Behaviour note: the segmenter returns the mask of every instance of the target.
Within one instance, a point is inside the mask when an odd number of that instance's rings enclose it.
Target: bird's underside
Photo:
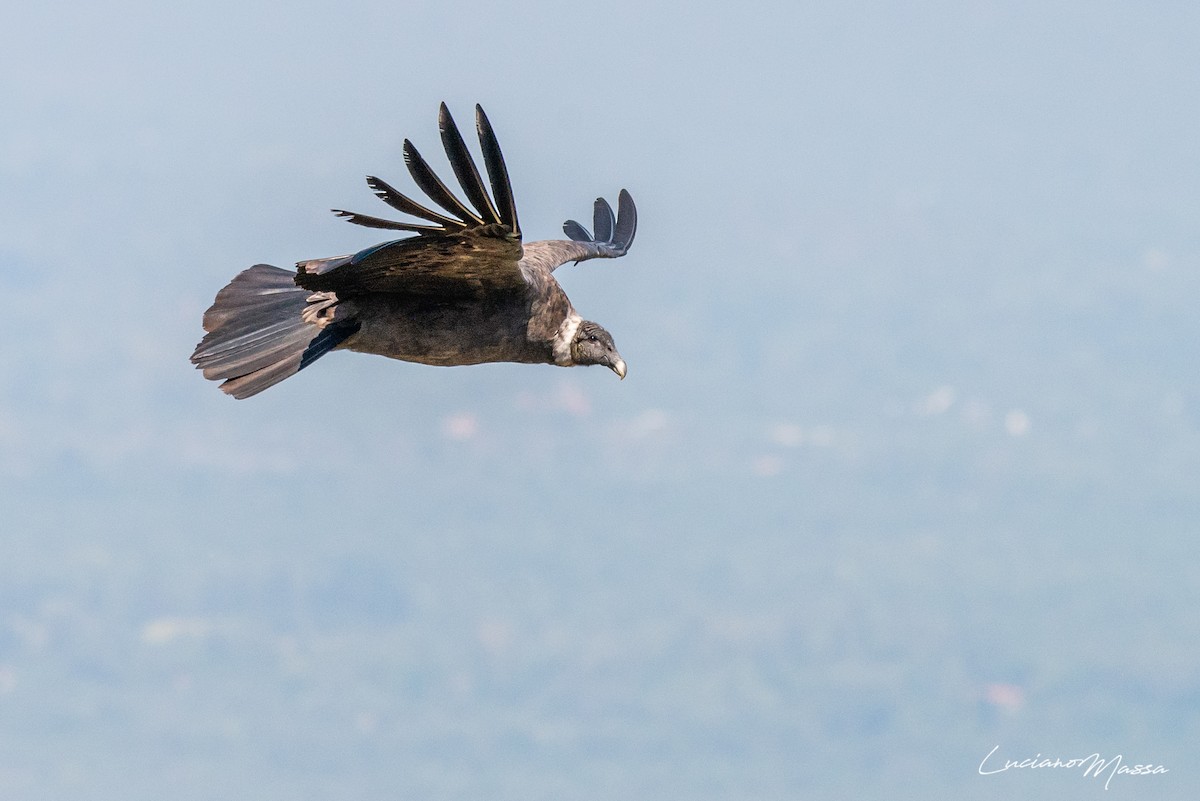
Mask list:
[[[404,157],[414,183],[440,211],[418,203],[377,177],[367,177],[368,184],[383,202],[418,221],[397,221],[339,210],[335,213],[360,226],[408,232],[414,235],[382,243],[350,255],[299,262],[295,272],[260,264],[243,271],[221,291],[204,317],[205,336],[190,359],[209,379],[222,381],[221,390],[238,398],[249,397],[295,373],[332,349],[346,349],[431,365],[447,366],[497,362],[544,363],[565,366],[601,364],[624,378],[626,367],[606,329],[579,317],[552,272],[564,263],[624,256],[636,234],[636,209],[628,192],[620,191],[617,214],[602,198],[594,203],[594,234],[573,220],[563,225],[569,239],[523,243],[507,169],[487,116],[476,106],[476,124],[491,194],[444,103],[439,118],[442,145],[467,202],[463,202],[441,181],[408,139],[404,142]]]

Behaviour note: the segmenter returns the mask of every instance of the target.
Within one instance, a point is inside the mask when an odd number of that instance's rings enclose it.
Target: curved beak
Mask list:
[[[609,367],[623,380],[625,378],[627,370],[626,364],[623,359],[619,358]]]

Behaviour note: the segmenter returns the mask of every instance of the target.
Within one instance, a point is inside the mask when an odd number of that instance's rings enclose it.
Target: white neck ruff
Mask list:
[[[575,312],[566,317],[560,325],[553,341],[552,350],[555,364],[559,366],[570,366],[574,364],[571,354],[570,347],[582,321],[581,317]]]

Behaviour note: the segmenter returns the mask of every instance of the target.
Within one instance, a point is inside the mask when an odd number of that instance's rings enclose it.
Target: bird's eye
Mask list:
[[[589,335],[587,339],[590,341],[594,342],[598,341],[598,338],[594,335]]]

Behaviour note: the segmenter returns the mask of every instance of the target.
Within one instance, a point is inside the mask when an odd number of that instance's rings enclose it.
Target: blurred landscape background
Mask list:
[[[983,758],[1116,756],[1171,772],[1111,780],[1111,798],[1194,799],[1200,770],[1200,484],[1200,314],[1200,9],[1184,3],[706,4],[667,9],[636,3],[217,3],[176,6],[126,0],[0,9],[0,799],[500,799],[1097,798],[1104,784],[1072,769],[978,774]],[[579,311],[612,330],[630,373],[508,365],[440,369],[340,353],[246,403],[226,398],[187,363],[212,295],[243,267],[349,253],[387,237],[334,219],[329,207],[379,212],[362,175],[409,187],[399,148],[407,136],[440,166],[435,111],[444,99],[462,120],[482,102],[503,145],[527,238],[556,238],[565,218],[587,219],[593,198],[628,188],[640,207],[639,236],[628,258],[565,267],[557,274]]]

